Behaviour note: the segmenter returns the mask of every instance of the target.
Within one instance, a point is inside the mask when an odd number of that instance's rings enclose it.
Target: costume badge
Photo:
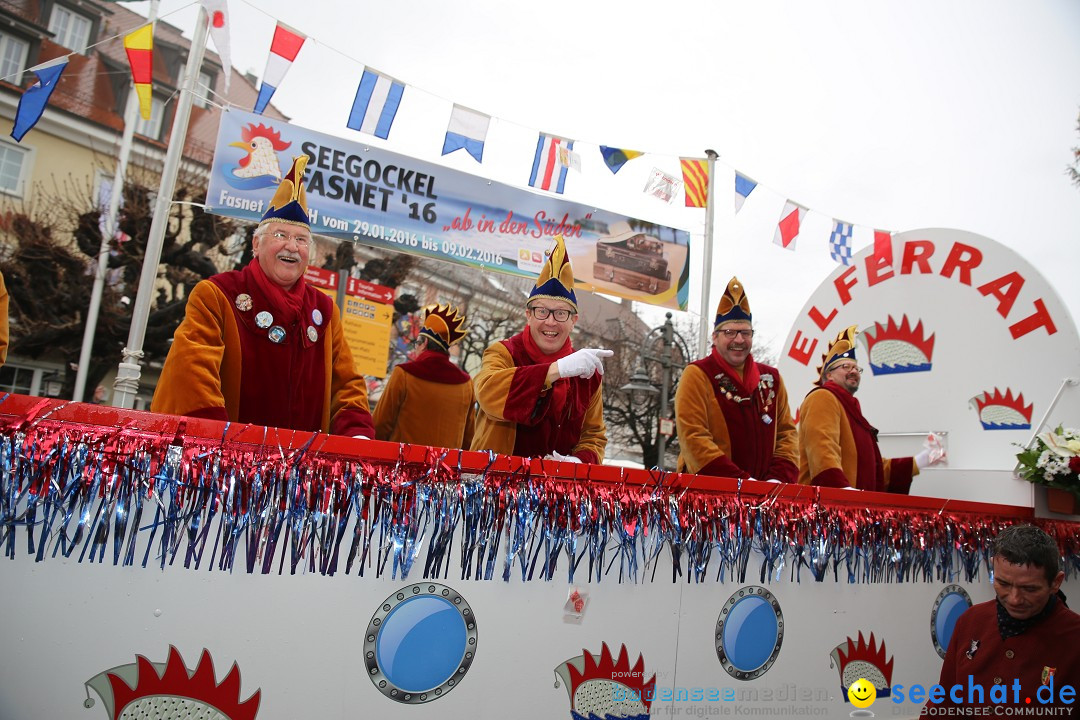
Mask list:
[[[244,312],[251,310],[253,305],[251,296],[245,293],[242,293],[235,297],[235,306],[239,311]]]
[[[311,314],[312,320],[316,326],[321,326],[323,319],[323,315],[318,308],[313,309]]]
[[[1050,684],[1055,676],[1056,668],[1045,666],[1042,670],[1041,677],[1041,684],[1045,686]]]
[[[281,325],[276,325],[271,327],[268,333],[268,336],[271,341],[278,344],[282,343],[285,339],[286,335],[285,329]]]
[[[309,339],[312,343],[316,342],[318,339],[318,334],[316,329],[312,326],[307,326],[307,335]]]
[[[964,653],[969,660],[973,660],[979,646],[979,640],[972,639],[970,643],[970,648]]]
[[[764,424],[768,425],[772,423],[772,419],[770,415],[766,413],[761,416]]]
[[[273,318],[272,314],[266,311],[260,311],[255,318],[255,325],[261,329],[269,328],[273,323]]]

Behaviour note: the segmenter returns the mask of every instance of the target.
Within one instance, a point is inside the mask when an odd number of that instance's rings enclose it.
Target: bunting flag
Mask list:
[[[801,223],[807,209],[789,200],[785,204],[774,237],[773,243],[789,250],[795,250],[796,240],[800,231]]]
[[[149,120],[151,116],[152,104],[152,66],[153,28],[152,24],[147,24],[124,36],[123,44],[127,54],[137,95],[139,100],[140,114],[144,120]]]
[[[208,14],[209,22],[209,32],[214,43],[223,68],[224,78],[224,91],[228,93],[231,75],[231,56],[230,33],[227,4],[226,0],[200,0],[201,4]]]
[[[306,39],[305,35],[279,22],[275,28],[267,64],[253,112],[257,114],[262,114],[296,57]]]
[[[742,174],[736,171],[735,176],[735,194],[734,199],[735,213],[737,214],[750,194],[757,186],[757,182]]]
[[[574,141],[540,132],[538,140],[530,177],[529,184],[532,187],[561,194],[564,190],[567,171],[567,165],[559,162],[559,148],[563,147],[567,150],[572,150]]]
[[[850,265],[852,252],[852,243],[853,225],[834,218],[834,226],[830,236],[830,255],[833,260],[845,266]]]
[[[601,145],[599,148],[606,165],[613,174],[616,174],[628,161],[644,154],[643,152],[639,151],[610,147]]]
[[[564,145],[560,145],[557,150],[559,164],[564,167],[580,173],[581,169],[580,155]]]
[[[18,143],[23,137],[38,121],[41,117],[52,93],[68,63],[66,56],[38,65],[28,70],[37,76],[37,81],[25,90],[19,101],[11,135]]]
[[[682,183],[674,176],[664,172],[658,168],[654,167],[645,185],[643,192],[652,195],[669,204],[671,204]]]
[[[892,237],[889,231],[874,229],[874,261],[883,264],[891,265],[893,260],[892,251]]]
[[[708,163],[707,159],[691,158],[680,158],[683,178],[685,185],[685,207],[706,207],[708,191]]]
[[[404,85],[381,73],[364,68],[347,124],[349,128],[370,134],[383,139],[387,139],[404,91]]]
[[[482,163],[483,152],[491,117],[462,106],[454,104],[445,137],[442,156],[463,148],[478,162]]]

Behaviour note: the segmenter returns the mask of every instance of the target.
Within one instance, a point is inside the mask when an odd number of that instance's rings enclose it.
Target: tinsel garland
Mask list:
[[[671,581],[745,583],[749,572],[757,582],[806,579],[856,583],[972,581],[987,562],[989,540],[1016,518],[885,506],[863,507],[823,501],[816,490],[794,499],[781,493],[713,492],[674,486],[675,475],[631,471],[619,483],[548,476],[542,463],[525,461],[514,471],[494,471],[495,456],[483,468],[463,468],[447,462],[448,451],[427,450],[420,461],[402,451],[397,462],[323,452],[326,435],[315,435],[298,447],[230,441],[196,436],[146,431],[130,420],[116,427],[35,417],[32,411],[0,426],[0,547],[5,558],[29,555],[39,562],[58,557],[127,566],[188,568],[267,573],[372,574],[376,577],[446,579],[459,567],[461,579],[655,582],[665,552],[670,559]],[[1075,524],[1038,522],[1059,540],[1069,574],[1080,570],[1080,532]]]

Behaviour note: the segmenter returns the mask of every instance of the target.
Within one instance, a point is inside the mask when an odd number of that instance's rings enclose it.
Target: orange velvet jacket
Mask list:
[[[832,487],[853,487],[858,489],[906,494],[918,470],[912,458],[882,458],[877,444],[877,430],[863,418],[858,400],[844,388],[832,382],[826,382],[822,387],[813,389],[805,398],[800,408],[798,429],[800,460],[799,484]]]
[[[396,366],[385,386],[373,413],[376,437],[380,440],[456,449],[468,449],[472,441],[474,422],[474,394],[472,381],[468,374],[456,367],[445,353],[426,349],[416,360]]]
[[[244,270],[223,273],[198,283],[189,297],[185,317],[176,332],[150,407],[155,412],[225,420],[299,430],[374,437],[374,431],[368,406],[366,380],[357,373],[335,303],[330,298],[300,280],[290,292],[292,306],[281,300],[254,259]],[[259,327],[255,318],[264,311],[274,315],[271,327],[279,324],[286,333],[282,343],[271,342],[268,328]]]

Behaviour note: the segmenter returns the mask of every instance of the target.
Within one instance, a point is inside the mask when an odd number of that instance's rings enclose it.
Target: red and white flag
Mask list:
[[[874,229],[874,248],[873,255],[875,262],[887,265],[891,265],[893,260],[892,245],[892,236],[890,231]]]
[[[230,28],[229,24],[227,4],[227,0],[199,0],[209,16],[209,33],[214,42],[217,52],[222,64],[224,75],[224,91],[228,92],[231,74]]]
[[[806,208],[788,200],[785,204],[774,237],[774,243],[788,250],[794,250],[796,241],[799,234],[802,220],[807,210]]]
[[[254,109],[255,114],[262,114],[277,88],[295,59],[306,39],[305,35],[279,22],[276,26],[266,67]]]

